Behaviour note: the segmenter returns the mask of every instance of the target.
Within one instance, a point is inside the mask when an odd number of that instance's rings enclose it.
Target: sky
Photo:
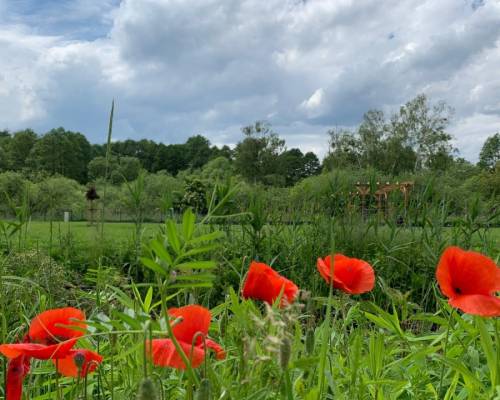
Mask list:
[[[500,131],[500,0],[121,0],[0,0],[0,129],[18,130],[30,127],[40,134],[59,126],[84,133],[92,143],[105,142],[111,99],[116,100],[113,140],[148,138],[166,143],[183,143],[190,135],[203,134],[214,144],[235,144],[242,139],[241,127],[265,119],[289,146],[316,152],[321,158],[328,150],[328,130],[337,127],[356,127],[368,109],[380,109],[389,115],[420,93],[426,94],[432,102],[444,101],[455,110],[449,130],[462,157],[475,162],[486,138]]]

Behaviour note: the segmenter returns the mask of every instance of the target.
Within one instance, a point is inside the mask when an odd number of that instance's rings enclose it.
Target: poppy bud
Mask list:
[[[197,400],[209,400],[210,398],[210,382],[209,380],[205,378],[200,383],[200,387],[197,394]]]
[[[81,371],[84,365],[85,361],[85,356],[82,352],[78,352],[73,356],[74,362],[78,370]]]
[[[307,354],[310,355],[314,352],[315,341],[314,330],[312,329],[308,329],[306,333],[305,346]]]
[[[137,397],[137,400],[157,400],[158,398],[155,387],[153,381],[149,378],[145,378],[141,381]]]
[[[290,339],[285,337],[282,342],[280,348],[280,364],[282,369],[285,370],[288,366],[289,361],[291,356],[291,343]]]

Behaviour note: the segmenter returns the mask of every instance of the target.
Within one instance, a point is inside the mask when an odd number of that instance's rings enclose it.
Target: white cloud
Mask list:
[[[325,98],[325,92],[323,88],[319,88],[307,99],[301,103],[300,108],[304,110],[309,117],[316,117],[320,116],[325,108],[324,100]]]
[[[484,138],[499,130],[500,106],[500,2],[491,0],[481,3],[466,0],[352,1],[244,0],[236,2],[221,2],[214,0],[151,0],[65,1],[61,13],[56,3],[27,12],[0,0],[0,75],[0,127],[15,129],[30,126],[41,131],[60,125],[86,133],[94,141],[104,141],[110,100],[116,97],[116,137],[148,137],[167,142],[183,141],[191,134],[204,133],[215,143],[236,143],[241,137],[239,127],[266,117],[286,139],[289,147],[299,146],[305,151],[313,149],[321,154],[327,141],[326,129],[336,125],[354,126],[369,108],[392,110],[419,93],[425,92],[434,100],[445,100],[456,109],[456,118],[450,130],[466,158],[475,159]]]

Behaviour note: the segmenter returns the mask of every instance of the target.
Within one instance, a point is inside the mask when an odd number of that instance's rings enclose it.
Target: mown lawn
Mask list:
[[[52,239],[55,246],[56,244],[70,233],[73,240],[82,243],[91,243],[95,241],[99,241],[101,237],[101,225],[96,225],[90,226],[87,222],[82,221],[68,223],[60,222],[54,222],[52,226]],[[135,228],[134,224],[129,222],[110,222],[105,224],[104,229],[104,238],[108,241],[116,241],[118,243],[128,242],[133,240]],[[27,242],[33,245],[38,244],[42,246],[48,245],[50,241],[50,223],[45,221],[31,221],[28,228]],[[161,225],[157,223],[143,223],[141,230],[142,239],[147,240],[153,237],[158,231]],[[500,247],[500,228],[490,228],[487,232],[488,238]],[[452,228],[446,228],[451,234]],[[240,226],[235,226],[235,229],[240,229]]]

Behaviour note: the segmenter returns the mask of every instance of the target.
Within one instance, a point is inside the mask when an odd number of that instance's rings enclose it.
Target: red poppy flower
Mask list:
[[[23,381],[25,377],[28,373],[30,369],[30,358],[23,355],[19,356],[10,360],[7,367],[6,388],[6,400],[21,400],[22,396],[23,385]]]
[[[173,308],[168,311],[170,317],[173,317],[172,326],[173,333],[185,355],[193,368],[197,368],[203,361],[205,357],[204,338],[207,348],[215,350],[217,360],[225,357],[225,353],[221,346],[215,342],[207,338],[211,317],[210,311],[202,306],[196,305],[189,305],[181,308]],[[160,366],[182,369],[186,368],[181,356],[176,350],[174,345],[171,339],[155,339],[149,344],[147,344],[148,351],[151,346],[151,357],[155,365]],[[195,340],[194,347],[192,341]]]
[[[282,291],[283,293],[280,306],[283,306],[287,303],[293,303],[297,297],[299,289],[293,282],[287,279],[266,264],[253,261],[250,266],[242,291],[243,298],[250,298],[264,301],[272,305]]]
[[[36,316],[31,322],[28,334],[31,342],[33,342],[50,345],[66,340],[80,337],[84,334],[83,330],[87,327],[85,323],[85,314],[81,311],[75,308],[69,307],[56,309],[48,310]]]
[[[186,366],[181,356],[177,351],[171,339],[154,339],[151,343],[151,357],[155,366],[170,367],[185,370]],[[196,368],[200,366],[204,360],[205,354],[204,349],[179,340],[178,343],[186,356],[190,362],[192,368]]]
[[[76,343],[76,339],[70,340],[51,345],[46,345],[34,343],[27,343],[5,344],[0,345],[0,351],[6,358],[12,359],[24,356],[41,360],[56,359],[65,358],[69,353],[71,349]]]
[[[328,284],[333,282],[333,286],[349,294],[361,294],[372,290],[375,282],[375,275],[372,266],[364,260],[347,257],[341,254],[334,254],[333,276],[333,280],[331,274],[331,255],[327,255],[324,259],[318,258],[317,263],[317,268],[319,272]]]
[[[52,360],[58,371],[62,375],[69,377],[78,377],[76,376],[84,377],[89,373],[93,373],[104,358],[99,354],[90,350],[84,349],[75,349],[70,351],[66,357],[58,360]]]
[[[442,292],[449,300],[450,305],[463,311],[469,314],[478,315],[486,317],[500,316],[500,300],[494,293],[500,291],[500,270],[496,265],[494,261],[482,254],[472,251],[466,251],[456,247],[448,247],[442,255],[437,267],[436,274],[436,278]]]
[[[173,333],[177,340],[182,341],[190,344],[197,333],[198,335],[196,342],[197,345],[202,342],[203,337],[207,337],[211,319],[211,314],[209,310],[199,305],[189,305],[179,308],[172,308],[168,310],[169,316],[173,317],[174,321],[172,328]],[[174,320],[178,318],[177,322]]]

